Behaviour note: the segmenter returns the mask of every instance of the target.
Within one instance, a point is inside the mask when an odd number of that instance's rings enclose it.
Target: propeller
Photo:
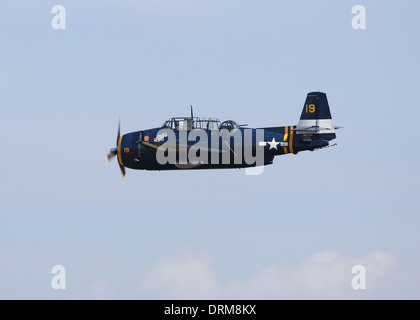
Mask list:
[[[112,160],[116,155],[118,159],[118,146],[120,138],[120,122],[119,120],[118,127],[118,131],[117,135],[116,146],[115,148],[111,148],[109,153],[106,156],[106,160],[108,164],[110,160]],[[125,167],[122,165],[121,164],[119,160],[118,162],[119,166],[122,173],[124,179],[126,176]]]

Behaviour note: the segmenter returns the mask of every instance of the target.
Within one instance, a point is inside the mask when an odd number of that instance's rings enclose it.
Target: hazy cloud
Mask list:
[[[319,252],[295,266],[286,268],[276,265],[267,266],[243,283],[231,283],[224,285],[217,282],[216,270],[209,255],[201,254],[193,254],[184,250],[180,250],[173,255],[163,258],[144,276],[141,287],[142,294],[164,299],[251,299],[328,298],[336,299],[347,298],[362,298],[351,286],[351,281],[354,276],[351,272],[351,268],[358,263],[366,268],[367,280],[367,288],[366,293],[373,293],[377,282],[381,281],[394,266],[396,262],[395,257],[390,253],[382,251],[373,251],[361,257],[349,257],[335,250]]]
[[[95,280],[90,283],[84,288],[77,292],[69,296],[70,299],[89,299],[87,300],[96,299],[114,299],[118,298],[119,291],[108,281],[105,279],[101,278],[96,280]]]

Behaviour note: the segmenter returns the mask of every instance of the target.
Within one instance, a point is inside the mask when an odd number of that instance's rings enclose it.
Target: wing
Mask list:
[[[188,151],[191,149],[198,151],[199,150],[206,152],[219,153],[223,153],[227,151],[213,148],[210,148],[202,146],[198,146],[195,144],[191,146],[187,146],[173,145],[167,144],[168,148],[168,151],[175,151],[177,152],[186,150]],[[155,151],[161,146],[165,143],[161,142],[151,142],[139,141],[138,143],[150,149]]]

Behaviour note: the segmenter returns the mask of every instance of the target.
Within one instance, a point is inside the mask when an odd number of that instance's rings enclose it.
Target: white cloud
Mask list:
[[[287,299],[291,298],[306,299],[337,299],[374,297],[376,285],[386,277],[395,265],[396,259],[392,254],[382,251],[374,251],[360,257],[348,257],[335,250],[324,251],[317,253],[293,267],[285,268],[275,265],[267,266],[243,283],[231,283],[224,285],[218,283],[214,266],[209,255],[192,253],[186,250],[180,250],[174,254],[162,259],[144,276],[140,289],[142,296],[146,296],[160,299]],[[351,280],[355,275],[350,272],[355,264],[363,265],[366,269],[367,289],[362,292],[352,289]]]
[[[193,297],[197,299],[204,299],[210,296],[218,296],[220,289],[216,282],[214,269],[209,255],[203,254],[194,254],[183,249],[173,255],[162,259],[157,263],[143,279],[142,284],[141,292],[148,296],[152,295],[158,298],[165,297],[184,299]]]
[[[106,279],[100,278],[87,284],[87,286],[80,290],[70,295],[67,299],[90,299],[88,300],[97,299],[103,300],[106,299],[115,299],[119,291],[114,287]]]

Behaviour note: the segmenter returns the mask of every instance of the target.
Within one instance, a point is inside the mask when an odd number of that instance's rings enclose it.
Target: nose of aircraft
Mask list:
[[[137,168],[140,156],[140,151],[138,142],[139,138],[139,131],[127,133],[120,137],[118,144],[118,157],[120,166],[127,168]]]

